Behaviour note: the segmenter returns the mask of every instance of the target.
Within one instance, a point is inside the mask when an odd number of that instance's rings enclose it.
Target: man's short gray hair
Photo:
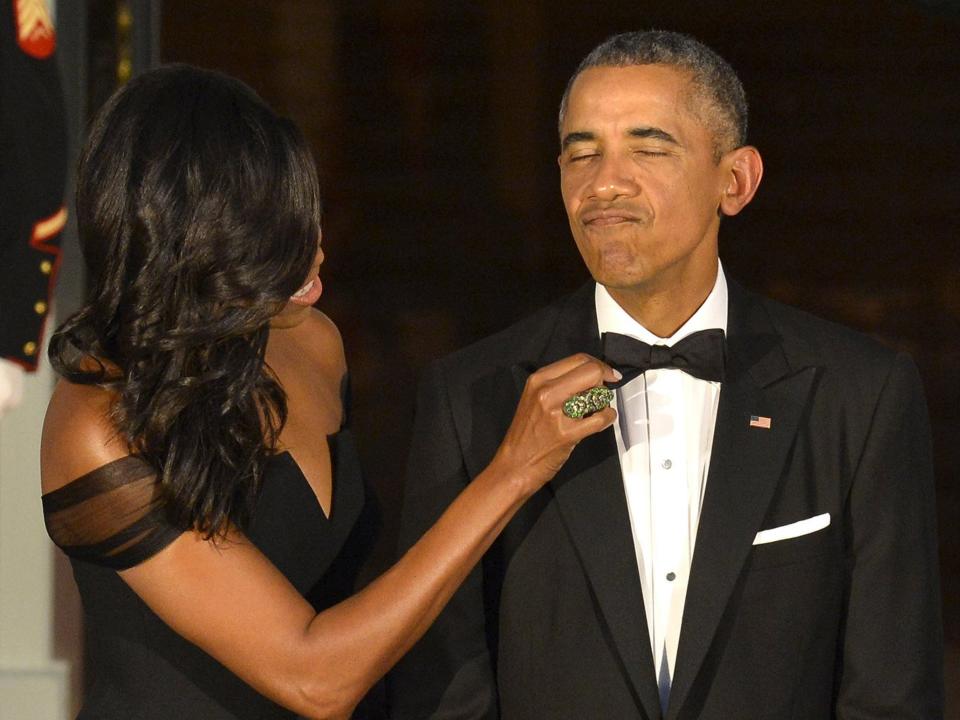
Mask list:
[[[561,101],[559,119],[561,131],[574,81],[585,70],[595,67],[625,67],[657,64],[671,66],[690,72],[693,87],[692,109],[712,133],[714,141],[714,153],[717,160],[726,152],[746,143],[748,112],[746,97],[742,84],[731,66],[714,51],[690,36],[674,32],[652,30],[623,33],[610,37],[589,53],[579,65],[568,82]]]

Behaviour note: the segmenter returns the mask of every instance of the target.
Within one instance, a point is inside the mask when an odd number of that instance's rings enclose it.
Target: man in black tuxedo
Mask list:
[[[753,294],[726,278],[718,258],[718,232],[723,215],[735,215],[751,201],[763,174],[759,152],[745,143],[746,105],[741,84],[727,63],[691,37],[647,31],[613,37],[593,51],[574,73],[560,108],[561,186],[572,234],[595,282],[493,337],[431,365],[421,385],[401,531],[403,545],[411,545],[493,455],[531,370],[576,351],[605,356],[625,373],[615,398],[616,426],[579,444],[558,476],[523,508],[432,628],[388,680],[394,718],[612,719],[685,720],[932,718],[942,717],[942,651],[929,425],[918,374],[911,360],[851,331]]]

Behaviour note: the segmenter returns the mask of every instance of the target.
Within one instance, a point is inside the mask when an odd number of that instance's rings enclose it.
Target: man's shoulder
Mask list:
[[[435,361],[435,365],[442,367],[445,372],[463,376],[473,376],[486,373],[493,369],[534,362],[540,358],[558,326],[572,305],[581,305],[592,301],[593,282],[567,295],[563,296],[495,333],[474,342]]]
[[[784,351],[796,364],[827,366],[849,369],[855,372],[885,375],[897,359],[898,353],[879,339],[866,333],[813,314],[807,311],[764,296],[756,296],[779,335]]]

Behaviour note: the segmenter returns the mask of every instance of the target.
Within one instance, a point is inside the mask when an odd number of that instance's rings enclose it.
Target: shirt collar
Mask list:
[[[713,288],[707,298],[691,317],[670,337],[662,338],[649,331],[633,318],[616,302],[603,285],[596,283],[595,302],[599,332],[615,332],[633,337],[651,345],[657,344],[670,346],[694,332],[709,329],[719,328],[726,332],[728,308],[728,291],[722,264],[718,261],[717,277]]]

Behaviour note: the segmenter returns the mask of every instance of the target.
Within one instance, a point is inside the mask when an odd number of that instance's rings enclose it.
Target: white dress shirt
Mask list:
[[[616,438],[662,706],[666,705],[674,669],[687,587],[709,464],[721,383],[698,379],[678,369],[651,369],[616,390],[614,403],[619,419],[615,426]],[[728,303],[727,286],[722,268],[719,264],[715,287],[700,307],[672,337],[660,338],[643,327],[618,305],[602,285],[597,284],[595,298],[599,331],[629,335],[646,343],[671,346],[695,331],[718,328],[726,331]]]

